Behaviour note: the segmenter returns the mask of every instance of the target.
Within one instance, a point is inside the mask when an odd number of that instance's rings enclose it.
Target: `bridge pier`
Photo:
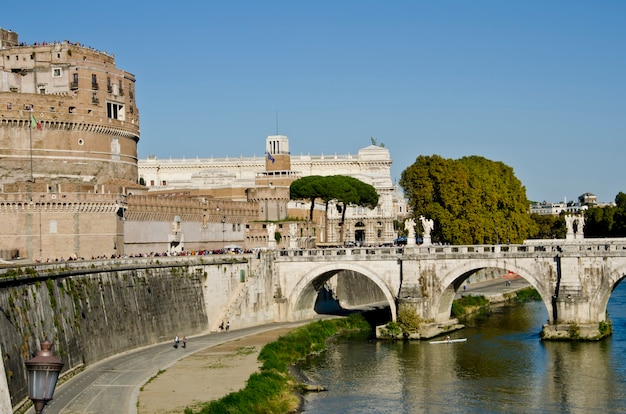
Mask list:
[[[420,285],[406,284],[401,287],[400,295],[398,299],[397,309],[397,313],[400,313],[400,308],[405,307],[411,310],[422,319],[425,321],[421,323],[418,332],[410,336],[410,339],[426,339],[435,337],[445,333],[450,332],[464,328],[464,325],[460,324],[458,319],[447,317],[443,319],[430,317],[432,306],[431,302],[428,297],[422,296]]]
[[[542,339],[549,340],[597,340],[611,334],[611,325],[606,316],[605,311],[612,286],[602,285],[602,281],[611,280],[610,271],[603,260],[588,259],[583,262],[582,257],[590,255],[586,252],[582,255],[579,246],[575,245],[561,245],[562,254],[555,256],[557,280],[556,280],[555,293],[552,297],[552,313],[548,324],[544,325],[541,334]],[[594,292],[607,292],[599,296],[606,296],[605,300],[593,300]]]

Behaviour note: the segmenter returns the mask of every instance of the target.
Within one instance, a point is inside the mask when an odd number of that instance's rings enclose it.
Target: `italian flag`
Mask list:
[[[40,122],[36,120],[36,118],[31,113],[31,122],[30,126],[32,129],[37,128],[38,130],[42,130],[42,126]]]

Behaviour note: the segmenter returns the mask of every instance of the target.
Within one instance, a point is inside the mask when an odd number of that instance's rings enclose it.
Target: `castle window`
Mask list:
[[[53,75],[53,77],[61,77],[62,73],[61,68],[54,68],[52,69]]]
[[[111,119],[117,119],[115,120],[125,121],[125,114],[124,105],[119,103],[113,102],[107,102],[107,117]]]

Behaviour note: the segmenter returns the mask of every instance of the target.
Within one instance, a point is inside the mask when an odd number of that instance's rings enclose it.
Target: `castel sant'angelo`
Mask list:
[[[0,258],[6,260],[19,258],[40,261],[162,253],[176,254],[219,249],[229,246],[248,248],[275,246],[279,248],[311,247],[317,243],[338,242],[337,213],[316,205],[313,223],[307,220],[310,203],[289,200],[289,184],[295,179],[309,175],[348,174],[375,186],[380,196],[379,206],[375,210],[352,209],[346,214],[346,239],[367,244],[390,243],[395,236],[393,221],[406,213],[404,201],[397,199],[390,177],[391,160],[387,149],[374,145],[359,150],[357,155],[291,157],[287,136],[267,136],[265,147],[267,157],[232,159],[174,160],[161,161],[153,156],[139,161],[137,149],[140,139],[140,119],[135,97],[135,75],[117,68],[112,54],[69,41],[31,44],[20,44],[17,33],[0,29],[0,215],[3,222],[0,232]],[[269,234],[268,223],[277,234]]]

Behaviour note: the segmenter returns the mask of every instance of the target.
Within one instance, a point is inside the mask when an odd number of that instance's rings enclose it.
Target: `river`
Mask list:
[[[547,312],[541,302],[534,302],[494,308],[488,313],[466,324],[466,329],[452,333],[452,338],[469,338],[465,343],[433,345],[426,341],[380,341],[368,339],[348,340],[333,343],[326,352],[308,362],[301,369],[311,382],[327,386],[328,392],[307,394],[303,411],[307,413],[350,413],[359,414],[412,413],[607,413],[626,412],[626,283],[621,283],[613,293],[607,310],[613,323],[613,335],[599,342],[542,342],[538,335],[547,319]]]

